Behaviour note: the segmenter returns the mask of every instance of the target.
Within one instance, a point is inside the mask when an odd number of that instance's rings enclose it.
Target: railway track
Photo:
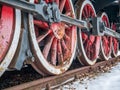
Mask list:
[[[91,74],[95,73],[108,71],[110,68],[111,67],[120,61],[120,55],[119,57],[110,59],[108,61],[104,61],[98,62],[94,65],[93,66],[89,66],[77,67],[79,68],[69,70],[63,74],[62,74],[58,76],[53,76],[45,77],[35,80],[25,83],[22,83],[22,84],[7,88],[4,89],[7,90],[39,90],[44,89],[49,90],[53,89],[57,87],[65,84],[79,78],[89,76]]]

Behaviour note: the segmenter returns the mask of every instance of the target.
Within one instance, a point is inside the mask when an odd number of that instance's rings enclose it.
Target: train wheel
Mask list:
[[[74,26],[70,26],[67,24],[63,22],[55,23],[53,23],[50,25],[46,22],[41,21],[36,19],[33,16],[29,15],[30,34],[32,46],[32,50],[35,57],[35,61],[32,64],[33,67],[41,74],[46,74],[57,75],[62,73],[66,71],[70,66],[73,60],[75,54],[77,38],[76,31],[76,27]],[[75,18],[74,10],[72,4],[71,0],[54,0],[58,5],[61,12],[62,13],[71,17]],[[53,0],[44,0],[48,3]],[[36,3],[39,1],[35,0],[35,4]],[[29,0],[32,2],[34,2],[34,0]]]
[[[77,55],[80,62],[85,65],[91,65],[95,64],[97,58],[99,53],[100,43],[101,37],[97,36],[89,35],[80,31],[82,30],[80,28],[77,33],[78,35],[78,50],[77,48],[78,55]],[[79,1],[77,2],[77,6],[79,6],[79,8],[77,10],[77,17],[78,19],[87,21],[89,25],[92,25],[90,18],[95,17],[96,15],[96,13],[93,6],[89,0],[85,0],[82,2],[83,1]]]
[[[104,35],[106,36],[102,36],[101,41],[101,45],[100,58],[106,60],[108,60],[110,58],[111,54],[112,38],[111,37]],[[108,17],[106,13],[99,13],[98,16],[101,16],[101,20],[104,22],[105,26],[110,28],[110,25]]]
[[[119,49],[119,43],[117,39],[113,37],[112,38],[112,57],[117,57]],[[111,28],[116,31],[116,25],[112,23]]]
[[[0,5],[0,76],[2,75],[5,70],[6,70],[12,59],[15,53],[18,43],[20,34],[21,20],[21,16],[20,11],[16,9],[16,10],[10,7],[4,5]]]

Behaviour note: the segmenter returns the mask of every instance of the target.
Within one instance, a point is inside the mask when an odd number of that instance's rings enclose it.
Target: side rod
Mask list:
[[[17,8],[26,12],[32,13],[36,13],[37,11],[35,9],[35,5],[31,3],[21,0],[0,0],[0,4],[5,4],[15,8]]]
[[[107,35],[120,39],[120,34],[109,28],[105,27],[104,34]]]
[[[74,25],[75,25],[79,27],[84,29],[85,28],[86,30],[87,26],[87,22],[82,20],[74,19],[65,15],[62,14],[60,15],[61,21]]]
[[[0,4],[5,4],[14,8],[20,9],[21,10],[25,12],[33,14],[35,16],[36,16],[37,19],[49,22],[51,23],[52,22],[57,22],[62,21],[70,24],[75,25],[83,29],[86,29],[86,32],[90,33],[89,32],[89,28],[88,30],[87,22],[82,20],[74,19],[65,15],[61,14],[58,8],[58,7],[55,6],[55,3],[54,5],[50,4],[49,5],[47,4],[43,1],[38,4],[32,4],[32,3],[21,0],[0,0]],[[104,26],[103,25],[104,29],[102,33],[103,34],[97,33],[101,31],[98,30],[97,32],[94,32],[94,35],[109,35],[120,39],[120,34],[116,32],[111,29]],[[55,16],[56,20],[55,19],[51,20],[50,19],[54,17],[55,15],[56,17]],[[95,24],[97,24],[98,21],[96,20]],[[51,8],[54,9],[52,12]],[[96,26],[99,27],[99,25]]]
[[[70,17],[64,15],[60,13],[58,13],[54,12],[58,15],[53,14],[49,15],[47,15],[48,13],[46,12],[53,13],[51,12],[50,11],[49,7],[46,6],[48,5],[44,3],[46,2],[42,3],[44,2],[40,2],[39,4],[32,4],[32,3],[21,0],[0,0],[1,5],[2,4],[5,4],[11,6],[11,7],[19,9],[25,12],[30,13],[34,15],[36,15],[36,17],[37,19],[49,22],[50,17],[49,19],[48,16],[54,17],[55,16],[59,16],[57,18],[61,19],[58,21],[62,21],[70,24],[75,25],[81,28],[87,28],[87,23],[85,21],[74,19]],[[58,20],[53,20],[53,22],[55,22]],[[56,9],[58,9],[57,7]],[[51,16],[52,15],[54,16]]]

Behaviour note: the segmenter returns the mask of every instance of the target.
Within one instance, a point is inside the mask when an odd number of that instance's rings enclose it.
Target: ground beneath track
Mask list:
[[[65,73],[61,75],[57,76],[42,76],[38,74],[38,73],[34,71],[34,69],[29,66],[25,68],[24,68],[20,71],[14,71],[6,72],[0,79],[0,90],[2,89],[9,88],[13,86],[20,85],[19,88],[22,86],[23,87],[29,84],[30,84],[30,86],[31,88],[37,87],[33,85],[33,87],[31,85],[32,85],[31,83],[26,84],[28,82],[32,82],[35,83],[39,78],[39,81],[44,82],[40,84],[41,85],[47,86],[46,85],[48,82],[49,79],[49,83],[51,86],[52,90],[53,90],[54,86],[52,87],[53,82],[56,86],[60,86],[56,84],[55,83],[60,82],[60,81],[63,82],[66,80],[68,81],[66,85],[65,82],[63,86],[61,83],[57,83],[61,85],[62,85],[56,89],[54,90],[120,90],[120,59],[118,58],[117,58],[112,60],[107,61],[107,62],[108,62],[112,61],[111,63],[105,63],[106,61],[105,61],[97,63],[96,65],[92,66],[87,66],[85,67],[79,64],[78,60],[74,60],[74,63],[72,64],[70,69]],[[68,77],[70,80],[72,76],[73,77],[72,82],[70,81],[67,79],[66,78]],[[22,83],[26,83],[23,86],[19,84],[24,84]],[[40,86],[38,85],[38,86],[38,87],[42,87]],[[19,89],[15,89],[13,90],[17,90]],[[63,81],[60,80],[64,79]],[[114,64],[113,61],[113,60],[114,60]],[[46,80],[47,82],[44,81]],[[53,81],[52,83],[51,80]],[[33,90],[35,89],[30,89]],[[27,87],[29,88],[29,86]],[[29,90],[28,88],[27,90]],[[120,53],[119,54],[120,56]],[[76,73],[73,73],[74,72]],[[37,83],[38,84],[38,81]],[[68,83],[69,82],[71,83]]]
[[[3,76],[2,74],[2,77],[0,77],[0,90],[3,89],[18,85],[23,84],[21,83],[26,83],[32,81],[42,78],[50,77],[48,76],[43,76],[37,73],[31,66],[26,66],[28,67],[24,67],[22,70],[18,71],[17,70],[9,71],[5,72]],[[70,70],[82,67],[82,66],[79,62],[78,60],[74,60],[74,62],[70,68]]]
[[[58,87],[60,88],[54,89],[57,90],[120,90],[120,64],[119,62],[116,66],[112,67],[111,68],[111,69],[107,71],[103,70],[102,72],[106,72],[104,73],[96,73],[95,75],[95,73],[83,78],[77,79],[74,81],[65,85]],[[108,67],[107,69],[109,69]]]

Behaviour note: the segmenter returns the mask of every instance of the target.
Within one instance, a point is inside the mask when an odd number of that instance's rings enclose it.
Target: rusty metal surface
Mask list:
[[[73,69],[75,70],[70,70],[67,72],[58,76],[50,76],[46,78],[43,78],[33,81],[19,85],[9,88],[5,89],[6,90],[39,90],[44,88],[48,88],[46,89],[50,90],[50,88],[54,88],[58,86],[63,84],[65,81],[70,80],[70,81],[75,79],[77,75],[78,76],[83,75],[83,74],[92,72],[101,68],[102,67],[110,66],[111,65],[117,62],[118,62],[120,57],[116,57],[118,58],[113,58],[107,61],[98,62],[98,63],[93,66],[85,66],[81,68]]]

